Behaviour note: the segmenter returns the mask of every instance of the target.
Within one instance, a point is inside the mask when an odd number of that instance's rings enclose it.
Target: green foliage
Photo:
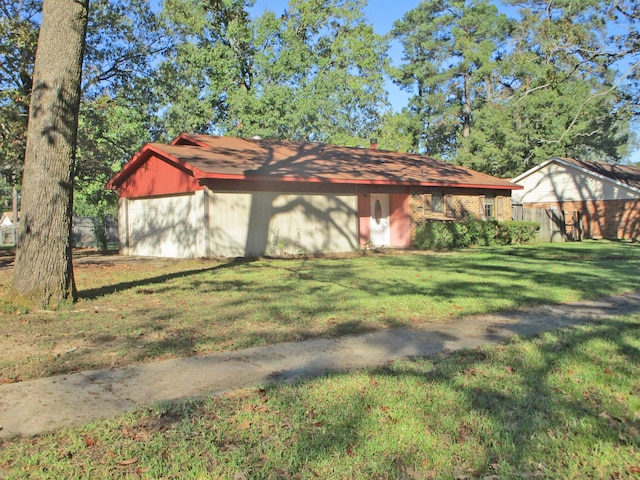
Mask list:
[[[499,223],[498,230],[498,236],[501,240],[502,244],[525,244],[534,240],[538,231],[540,228],[540,223],[535,222],[507,220]]]
[[[533,240],[539,228],[539,224],[535,222],[482,220],[468,216],[461,220],[453,221],[429,220],[417,226],[415,244],[417,248],[427,250],[443,250],[476,246],[486,246],[520,244],[527,243]]]
[[[83,96],[80,107],[74,194],[74,214],[81,216],[92,217],[96,225],[96,234],[101,244],[101,248],[106,249],[106,240],[102,234],[108,216],[115,216],[117,212],[117,197],[114,191],[105,191],[104,186],[140,146],[147,142],[154,129],[154,111],[149,79],[154,68],[152,60],[165,53],[171,41],[161,33],[158,18],[149,8],[147,0],[136,0],[125,3],[113,0],[98,0],[92,2],[85,57]]]
[[[458,137],[458,154],[455,162],[499,176],[514,176],[554,155],[596,160],[618,161],[624,156],[628,140],[631,98],[624,89],[615,85],[615,73],[610,61],[592,53],[604,50],[605,24],[603,20],[605,4],[599,1],[565,4],[530,1],[512,3],[520,5],[522,20],[512,34],[516,47],[510,54],[504,57],[495,73],[500,82],[493,90],[493,95],[475,115],[475,127],[468,138]]]
[[[401,152],[405,152],[418,153],[416,146],[419,142],[421,128],[420,119],[410,110],[405,108],[400,113],[394,113],[388,110],[382,117],[380,127],[377,133],[377,137],[380,149]]]
[[[370,137],[378,126],[379,112],[386,103],[386,93],[383,88],[387,44],[363,18],[363,0],[301,2],[292,0],[285,14],[278,16],[268,9],[259,17],[250,19],[245,11],[251,2],[234,2],[229,6],[182,0],[172,0],[164,5],[164,14],[169,25],[179,26],[180,37],[175,48],[161,68],[158,90],[160,113],[168,137],[183,131],[214,133],[247,137],[256,135],[264,138],[348,144],[361,143],[357,139]],[[187,3],[200,13],[194,17],[209,19],[205,22],[183,18]]]
[[[105,182],[131,155],[139,146],[147,141],[154,128],[148,80],[154,67],[153,59],[164,52],[170,40],[161,34],[156,17],[145,0],[123,2],[115,0],[92,0],[83,67],[83,81],[80,111],[75,182],[75,208],[78,215],[99,216],[115,212],[115,198],[112,192],[103,192]],[[9,2],[0,0],[0,142],[0,172],[9,185],[20,183],[25,150],[27,114],[30,101],[33,65],[39,28],[40,1]]]
[[[456,152],[456,136],[458,132],[467,138],[471,127],[472,114],[477,104],[486,98],[497,58],[503,53],[509,25],[508,17],[499,13],[497,7],[488,1],[472,2],[464,0],[426,0],[395,23],[392,35],[402,43],[405,51],[404,63],[392,73],[396,82],[408,89],[417,93],[411,98],[409,107],[422,125],[419,141],[414,147],[429,154],[450,157]]]
[[[9,185],[21,184],[22,169],[24,158],[28,112],[32,85],[32,75],[38,32],[37,18],[40,14],[41,2],[34,0],[18,2],[7,0],[0,0],[0,174]]]
[[[554,155],[616,162],[625,156],[630,134],[630,120],[637,112],[639,57],[637,46],[638,8],[629,2],[611,3],[599,0],[572,2],[525,0],[512,0],[504,2],[518,9],[517,22],[500,15],[493,4],[450,0],[446,2],[424,1],[395,24],[393,34],[403,45],[405,53],[404,63],[392,72],[395,81],[415,94],[410,99],[410,117],[418,119],[421,127],[418,135],[414,136],[414,149],[441,156],[468,167],[502,177],[513,177]]]

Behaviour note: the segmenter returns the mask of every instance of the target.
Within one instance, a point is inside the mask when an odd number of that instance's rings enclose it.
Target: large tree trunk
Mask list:
[[[67,300],[75,300],[76,292],[72,264],[71,240],[73,185],[82,66],[88,17],[88,0],[44,0],[41,25],[35,61],[23,180],[20,237],[13,279],[13,293],[31,303],[46,307],[54,307]]]

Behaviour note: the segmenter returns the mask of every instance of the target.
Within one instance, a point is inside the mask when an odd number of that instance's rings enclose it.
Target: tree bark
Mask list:
[[[75,300],[77,294],[73,275],[71,241],[73,202],[73,185],[82,67],[88,16],[88,0],[44,0],[41,26],[36,54],[28,129],[22,192],[22,217],[20,223],[20,243],[18,247],[13,278],[14,295],[32,303],[49,309],[69,300]]]
[[[12,190],[12,219],[13,223],[19,222],[19,218],[18,197],[18,191],[16,186],[15,175],[13,175]]]
[[[464,93],[463,120],[463,138],[469,138],[471,130],[471,114],[472,110],[471,101],[471,81],[469,73],[465,71],[464,78]]]

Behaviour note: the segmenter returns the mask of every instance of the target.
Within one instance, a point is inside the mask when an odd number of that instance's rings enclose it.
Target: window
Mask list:
[[[485,197],[484,208],[484,212],[485,218],[494,218],[495,216],[495,197],[493,196],[487,196]]]
[[[379,225],[382,219],[382,210],[381,203],[379,199],[377,199],[374,208],[374,215],[375,223]]]
[[[499,219],[504,219],[503,206],[503,198],[502,196],[498,196],[497,198],[496,196],[496,218]]]
[[[449,194],[445,195],[444,199],[445,203],[446,215],[450,217],[454,217],[455,213],[453,205],[453,195]]]
[[[435,213],[443,213],[444,211],[444,207],[443,196],[442,192],[433,192],[431,198],[431,211]]]

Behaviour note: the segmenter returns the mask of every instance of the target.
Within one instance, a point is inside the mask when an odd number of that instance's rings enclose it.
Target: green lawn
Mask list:
[[[640,243],[586,242],[473,249],[447,253],[416,253],[355,254],[337,258],[233,260],[152,260],[143,262],[132,258],[86,257],[75,268],[80,300],[75,306],[53,312],[15,312],[6,302],[3,307],[3,334],[0,338],[0,381],[15,381],[87,369],[104,368],[179,356],[185,356],[322,336],[332,336],[443,321],[458,316],[491,312],[553,302],[567,302],[640,289]],[[5,291],[10,284],[11,268],[0,269],[0,285]]]
[[[85,478],[364,479],[528,479],[532,478],[577,479],[631,479],[640,476],[640,315],[590,325],[553,331],[532,339],[514,338],[502,344],[427,358],[418,358],[389,364],[382,368],[331,375],[294,384],[251,390],[203,400],[158,405],[113,419],[38,437],[7,442],[0,449],[0,478]]]

